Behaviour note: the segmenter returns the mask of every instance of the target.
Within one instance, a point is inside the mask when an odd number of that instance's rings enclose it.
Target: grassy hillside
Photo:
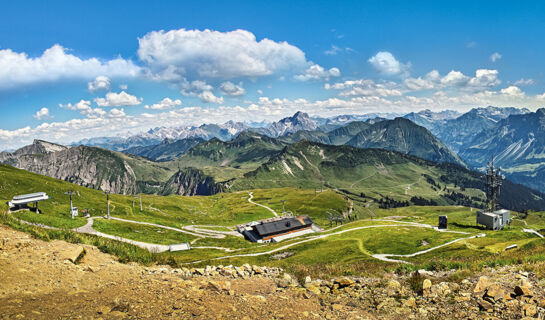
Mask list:
[[[424,198],[438,205],[461,204],[479,207],[485,204],[484,184],[479,173],[469,171],[460,166],[451,164],[438,164],[395,152],[377,149],[362,149],[346,146],[333,146],[303,141],[288,147],[281,153],[256,170],[245,174],[243,178],[234,180],[231,184],[231,190],[276,187],[320,188],[324,186],[334,188],[357,197],[359,201],[376,203],[380,200],[389,201],[412,201],[413,197]],[[510,209],[545,209],[545,195],[506,180],[500,200],[501,204]],[[400,206],[394,202],[393,206]]]
[[[212,139],[202,143],[194,147],[175,162],[182,167],[192,167],[201,169],[205,173],[214,177],[217,182],[225,181],[234,178],[239,177],[244,173],[255,169],[264,162],[268,161],[271,156],[279,152],[286,145],[275,139],[266,136],[251,132],[243,132],[234,139],[226,142],[216,139]]]
[[[285,188],[261,189],[195,197],[143,195],[143,211],[139,210],[138,201],[133,209],[133,196],[111,195],[111,215],[133,221],[150,222],[179,228],[186,225],[202,225],[206,229],[226,231],[236,224],[273,216],[269,210],[248,202],[249,192],[253,192],[253,201],[280,212],[285,199],[285,209],[298,214],[308,214],[320,225],[326,229],[321,238],[312,239],[313,235],[266,245],[251,243],[238,237],[228,236],[222,239],[197,237],[160,228],[113,220],[96,219],[95,228],[99,231],[140,241],[164,244],[190,242],[194,249],[184,252],[153,254],[126,244],[63,230],[49,230],[21,224],[13,218],[64,228],[72,228],[86,223],[82,218],[70,219],[68,213],[69,201],[64,192],[73,189],[79,194],[74,197],[74,205],[89,209],[93,216],[105,214],[105,196],[99,191],[31,173],[8,166],[0,166],[0,200],[6,201],[16,194],[46,191],[52,198],[39,204],[43,214],[24,212],[12,214],[0,214],[0,222],[30,233],[44,239],[59,239],[96,245],[102,250],[119,256],[122,261],[138,261],[146,264],[156,262],[180,266],[197,261],[202,261],[191,266],[210,264],[253,264],[281,266],[301,277],[308,275],[325,278],[337,275],[360,275],[395,270],[402,272],[423,268],[434,270],[453,269],[476,269],[488,265],[529,263],[544,259],[544,240],[522,232],[522,227],[545,231],[545,213],[531,212],[527,214],[512,213],[516,219],[510,229],[498,232],[481,230],[475,226],[475,210],[457,206],[413,206],[386,210],[354,202],[356,214],[361,219],[330,230],[324,210],[346,211],[350,204],[346,197],[332,190],[317,191],[309,189]],[[416,263],[412,266],[380,261],[371,256],[375,254],[408,254],[483,232],[487,237],[465,240],[407,260]],[[465,232],[469,234],[441,233],[428,228],[399,223],[412,222],[436,225],[438,215],[447,215],[449,219],[449,230]],[[399,154],[392,153],[389,158],[383,155],[380,162],[394,164]],[[222,247],[238,250],[234,253],[210,248],[206,249],[197,247]],[[369,156],[356,158],[365,163],[379,164]],[[227,257],[232,254],[265,253],[257,256]],[[517,243],[518,249],[505,251],[505,247]],[[334,155],[323,149],[323,155],[331,160]],[[1,206],[0,212],[5,212],[7,206]],[[273,253],[266,253],[274,248],[279,250]],[[323,174],[324,180],[332,175]],[[402,169],[394,173],[401,176]],[[367,219],[372,212],[373,220]],[[281,248],[292,243],[290,248]],[[315,150],[320,158],[320,150]]]

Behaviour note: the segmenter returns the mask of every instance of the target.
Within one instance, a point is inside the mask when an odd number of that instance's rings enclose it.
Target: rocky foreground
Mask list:
[[[409,276],[386,275],[382,278],[355,278],[341,277],[330,281],[316,280],[306,277],[301,283],[280,269],[245,265],[240,267],[222,266],[209,266],[205,268],[173,268],[161,266],[145,267],[134,264],[121,264],[114,257],[102,253],[95,247],[71,244],[60,241],[46,242],[34,239],[24,233],[0,225],[0,319],[54,319],[61,318],[104,319],[365,319],[512,319],[545,317],[545,280],[513,267],[486,270],[479,274],[456,282],[447,280],[450,272],[433,273],[427,272]]]

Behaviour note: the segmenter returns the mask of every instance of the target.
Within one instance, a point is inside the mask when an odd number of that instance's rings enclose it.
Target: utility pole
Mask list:
[[[71,218],[74,219],[74,214],[73,205],[72,196],[74,193],[74,191],[72,190],[65,192],[65,194],[68,194],[70,199],[70,210]]]
[[[285,201],[287,200],[281,200],[282,204],[283,202],[283,206],[282,209],[283,207],[282,215],[284,215],[285,211]]]
[[[109,193],[108,191],[107,191],[103,193],[107,195],[107,219],[110,219],[110,208]]]

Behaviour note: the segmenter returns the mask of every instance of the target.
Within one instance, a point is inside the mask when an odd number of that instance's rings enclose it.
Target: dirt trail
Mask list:
[[[253,201],[252,202],[253,196],[253,192],[249,192],[249,195],[248,202],[253,204],[264,208],[270,211],[274,214],[275,217],[278,217],[278,214],[272,209],[271,208],[261,204],[257,203]]]

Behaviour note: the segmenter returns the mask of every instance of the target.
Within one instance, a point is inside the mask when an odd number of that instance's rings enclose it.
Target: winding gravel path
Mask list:
[[[98,231],[93,228],[94,219],[102,219],[102,217],[91,217],[87,219],[87,224],[81,227],[72,230],[75,232],[94,235],[114,240],[131,244],[147,250],[151,252],[158,253],[162,252],[169,251],[170,247],[168,245],[164,245],[142,242],[129,239],[117,236],[106,234]]]
[[[278,215],[274,210],[269,207],[266,206],[252,201],[253,197],[253,192],[249,192],[249,195],[248,202],[253,204],[264,208],[270,211],[274,214],[275,217],[278,217]]]

